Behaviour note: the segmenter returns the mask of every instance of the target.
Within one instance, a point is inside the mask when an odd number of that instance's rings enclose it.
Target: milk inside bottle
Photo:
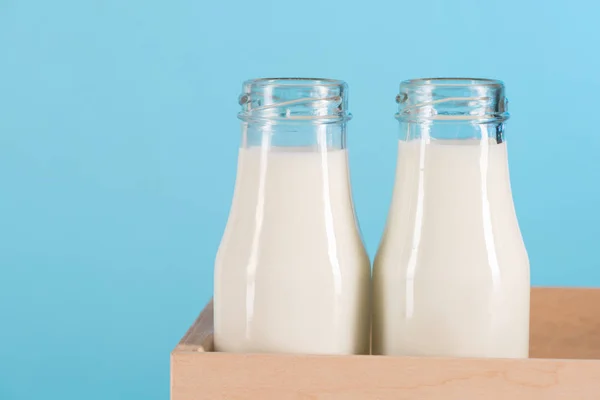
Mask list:
[[[350,117],[347,111],[347,85],[341,81],[318,79],[263,79],[245,82],[240,100],[241,105],[242,133],[234,195],[227,224],[215,262],[214,298],[215,346],[217,351],[240,352],[271,352],[325,354],[363,354],[369,352],[370,304],[370,264],[364,249],[352,202],[346,143],[346,124]]]

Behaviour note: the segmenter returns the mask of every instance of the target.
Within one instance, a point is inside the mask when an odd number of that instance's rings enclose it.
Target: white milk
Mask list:
[[[370,266],[355,219],[351,197],[346,150],[317,151],[303,148],[258,148],[240,149],[235,192],[228,222],[216,259],[214,295],[215,343],[217,351],[240,352],[270,352],[334,354],[369,353],[369,316]]]
[[[530,279],[528,258],[516,218],[510,186],[506,145],[474,140],[433,140],[428,144],[420,140],[400,141],[395,187],[385,233],[374,264],[374,302],[373,353],[378,354],[395,354],[425,356],[494,357],[519,358],[528,356]]]

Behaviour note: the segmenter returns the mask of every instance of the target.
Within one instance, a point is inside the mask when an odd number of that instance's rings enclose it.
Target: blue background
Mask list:
[[[599,134],[596,128],[600,79],[598,1],[420,1],[374,0],[366,2],[304,0],[300,2],[271,1],[131,0],[0,0],[0,399],[168,399],[170,352],[212,293],[212,263],[227,217],[234,183],[239,130],[237,99],[243,79],[273,76],[314,76],[344,79],[350,84],[350,106],[355,117],[348,127],[352,181],[358,215],[368,251],[374,255],[384,224],[394,176],[397,123],[393,118],[398,82],[408,78],[435,76],[469,76],[499,78],[506,82],[512,117],[507,130],[514,195],[520,223],[530,256],[534,285],[600,286],[597,252],[600,233]]]

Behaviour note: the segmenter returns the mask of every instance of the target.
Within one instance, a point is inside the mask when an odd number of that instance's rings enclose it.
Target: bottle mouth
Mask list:
[[[467,86],[465,87],[474,86],[486,86],[499,88],[504,86],[503,82],[495,79],[479,78],[421,78],[417,79],[405,80],[400,84],[405,87],[416,86],[436,86],[440,87],[443,86],[448,87]]]
[[[281,78],[261,78],[248,80],[243,83],[244,88],[250,87],[267,86],[286,86],[288,87],[293,86],[297,87],[308,86],[338,86],[346,84],[341,80],[325,78],[316,78],[294,77],[283,77]]]
[[[242,93],[239,97],[239,104],[243,107],[237,117],[245,121],[261,121],[273,123],[285,123],[305,121],[313,123],[334,123],[348,120],[352,117],[348,110],[348,86],[344,81],[324,78],[260,78],[243,82]]]
[[[509,119],[508,102],[505,96],[505,88],[502,81],[493,79],[477,78],[425,78],[402,81],[400,85],[400,92],[396,98],[399,108],[396,118],[403,121],[413,122],[436,121],[467,121],[473,123],[484,123],[499,122]]]

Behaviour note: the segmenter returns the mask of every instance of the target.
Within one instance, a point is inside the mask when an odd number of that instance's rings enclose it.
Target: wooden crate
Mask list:
[[[270,354],[240,354],[212,352],[212,303],[207,306],[171,354],[171,400],[338,400],[532,400],[600,400],[600,289],[533,288],[531,299],[531,324],[530,359],[509,359],[426,358],[379,356],[325,356]]]

